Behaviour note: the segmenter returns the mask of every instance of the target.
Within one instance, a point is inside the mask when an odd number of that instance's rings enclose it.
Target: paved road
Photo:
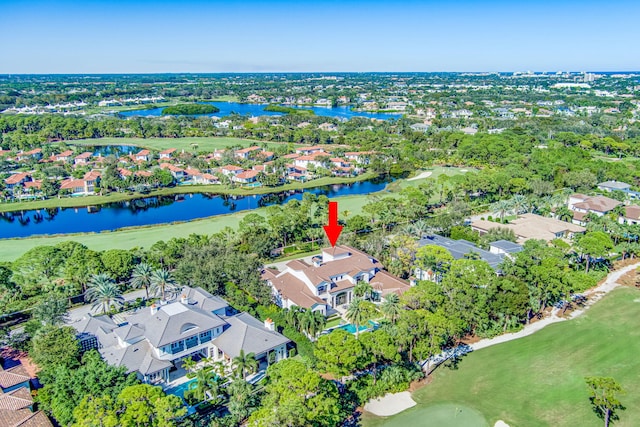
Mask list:
[[[94,315],[100,314],[92,310],[92,304],[87,304],[82,306],[71,309],[68,313],[68,323],[74,322],[80,320],[85,316],[90,313]],[[136,290],[122,295],[125,301],[132,301],[138,298],[145,298],[146,294],[144,289]]]

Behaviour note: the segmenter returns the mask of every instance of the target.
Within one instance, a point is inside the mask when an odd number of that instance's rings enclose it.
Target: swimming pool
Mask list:
[[[184,399],[184,392],[188,390],[192,387],[191,384],[195,384],[197,380],[194,378],[190,380],[175,387],[170,388],[165,390],[165,393],[175,395],[183,399]]]
[[[376,329],[378,324],[372,321],[368,321],[368,323],[364,325],[360,325],[358,328],[358,332],[361,332],[368,329]],[[343,325],[336,328],[334,329],[343,329],[348,332],[354,334],[356,333],[356,329],[355,325],[351,324],[345,324],[347,325]]]

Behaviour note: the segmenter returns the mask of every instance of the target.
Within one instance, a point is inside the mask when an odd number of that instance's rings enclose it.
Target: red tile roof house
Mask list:
[[[25,152],[19,153],[17,156],[18,161],[22,161],[31,158],[38,160],[42,158],[43,156],[42,149],[38,148]]]
[[[29,181],[31,181],[31,175],[26,172],[17,173],[12,175],[5,180],[6,187],[10,189],[15,187],[20,186]]]
[[[243,159],[248,159],[254,157],[259,153],[263,151],[262,147],[257,146],[254,146],[250,147],[238,150],[234,153],[235,157]]]
[[[88,164],[89,161],[93,155],[91,152],[85,152],[80,154],[74,158],[74,164],[77,165],[84,165]]]
[[[118,172],[121,179],[126,179],[127,177],[131,177],[133,174],[133,172],[127,169],[123,168],[117,168]]]
[[[207,173],[198,173],[200,174],[195,174],[192,176],[192,180],[194,184],[220,184],[219,178],[214,175]]]
[[[309,155],[317,153],[324,153],[324,149],[321,147],[304,147],[296,149],[296,153],[302,155]]]
[[[172,154],[178,149],[174,148],[169,148],[169,149],[161,151],[159,154],[159,159],[170,159],[172,158]]]
[[[231,180],[235,182],[246,184],[247,183],[251,183],[255,182],[259,172],[254,170],[248,170],[243,172],[242,172],[231,177]]]
[[[225,165],[227,166],[223,166],[220,168],[220,172],[225,175],[231,177],[236,175],[244,171],[244,169],[240,167],[233,165]]]
[[[265,269],[262,274],[262,278],[272,287],[278,305],[284,308],[289,308],[297,306],[321,312],[326,315],[331,309],[351,302],[354,297],[354,287],[360,280],[371,284],[378,298],[391,293],[401,294],[410,288],[409,283],[391,275],[383,270],[383,266],[373,257],[365,253],[344,245],[339,245],[334,248],[323,248],[321,255],[313,257],[311,264],[301,260],[294,260],[287,263],[284,270]]]
[[[142,150],[133,156],[136,161],[149,161],[149,159],[150,151],[145,149]]]
[[[186,178],[186,174],[184,169],[168,163],[160,163],[160,168],[168,170],[174,178],[178,180],[182,180]]]
[[[73,155],[73,151],[69,150],[67,150],[63,152],[52,156],[52,160],[55,161],[65,162],[65,163],[69,161]]]
[[[95,193],[95,187],[99,180],[101,175],[99,171],[91,171],[86,173],[83,179],[76,179],[70,178],[63,180],[60,184],[60,190],[68,190],[74,195],[89,195]]]

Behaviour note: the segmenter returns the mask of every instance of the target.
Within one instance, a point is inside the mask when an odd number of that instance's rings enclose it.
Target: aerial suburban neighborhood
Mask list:
[[[411,427],[635,426],[640,418],[640,305],[640,68],[638,51],[640,3],[616,1],[590,2],[344,2],[62,2],[2,4],[0,60],[0,427]]]

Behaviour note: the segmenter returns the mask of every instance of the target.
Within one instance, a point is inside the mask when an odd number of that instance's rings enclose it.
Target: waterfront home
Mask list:
[[[283,271],[267,268],[263,270],[262,277],[272,288],[277,304],[285,309],[297,306],[321,312],[326,315],[330,309],[352,302],[354,295],[354,288],[359,281],[370,283],[377,298],[393,292],[402,293],[410,287],[408,283],[384,271],[381,263],[370,255],[347,246],[340,245],[333,248],[326,248],[322,250],[321,254],[312,258],[310,263],[300,259],[288,262]]]
[[[86,173],[82,179],[68,178],[60,182],[60,190],[68,190],[73,195],[89,195],[95,193],[95,189],[99,181],[101,176],[100,172],[95,170]]]
[[[246,170],[248,171],[244,171],[232,176],[231,179],[232,181],[240,183],[245,184],[256,182],[257,177],[259,174],[259,172],[254,170]]]
[[[162,160],[171,159],[174,152],[178,150],[175,148],[170,148],[165,150],[164,150],[159,153],[159,159]]]
[[[20,186],[29,181],[31,181],[31,174],[26,172],[21,172],[13,174],[5,179],[6,188],[11,189]]]
[[[241,173],[245,170],[244,169],[240,167],[233,165],[225,165],[227,166],[223,166],[220,168],[220,172],[224,175],[230,177],[232,177]]]
[[[145,162],[149,161],[150,155],[150,151],[146,149],[144,149],[135,154],[134,156],[134,160],[137,161],[141,161]]]
[[[175,179],[179,181],[185,179],[186,175],[187,175],[184,169],[169,163],[162,163],[158,166],[163,169],[168,170],[174,178]]]
[[[220,184],[218,177],[209,173],[199,173],[197,174],[193,174],[191,179],[194,184]]]
[[[135,372],[139,379],[147,383],[160,383],[170,381],[169,372],[180,366],[183,359],[195,357],[206,357],[229,365],[242,349],[246,354],[253,353],[263,369],[272,359],[276,362],[288,357],[288,347],[292,342],[279,333],[271,320],[261,322],[247,313],[238,313],[223,299],[212,295],[201,288],[184,287],[178,297],[168,301],[162,301],[149,307],[144,307],[125,317],[123,322],[117,324],[108,316],[88,316],[71,324],[77,331],[80,344],[83,351],[96,347],[107,363],[116,366],[126,366],[128,372]]]
[[[63,162],[65,163],[69,161],[73,155],[73,151],[69,150],[66,150],[58,154],[51,156],[51,160],[54,161]]]
[[[88,164],[88,163],[91,158],[93,154],[90,152],[83,152],[75,157],[74,160],[74,164],[77,165],[84,165]]]

